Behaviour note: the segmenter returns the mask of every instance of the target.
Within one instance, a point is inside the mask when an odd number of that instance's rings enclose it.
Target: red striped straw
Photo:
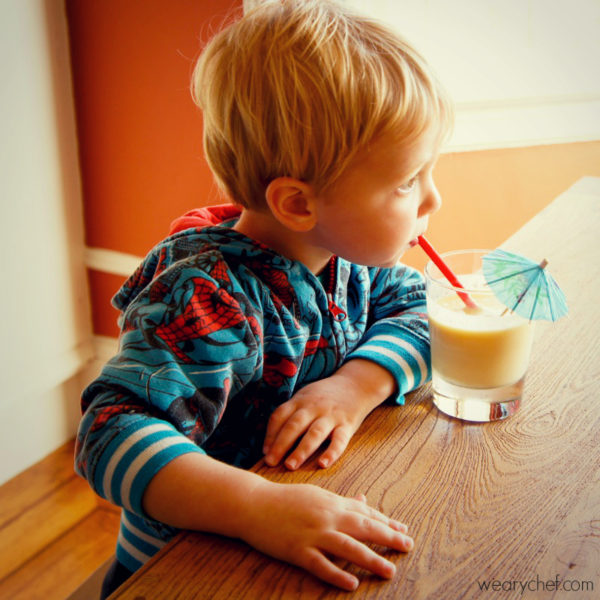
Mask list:
[[[464,286],[460,282],[454,273],[424,236],[421,235],[417,237],[418,243],[425,252],[446,278],[452,286],[461,290],[464,290]],[[469,295],[466,291],[456,291],[458,295],[467,307],[474,309],[478,308],[478,306]]]

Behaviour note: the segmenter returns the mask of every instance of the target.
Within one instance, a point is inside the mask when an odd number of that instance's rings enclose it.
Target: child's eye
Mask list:
[[[401,193],[408,193],[413,190],[417,182],[419,176],[415,176],[410,179],[410,180],[403,184],[398,187],[397,190]]]

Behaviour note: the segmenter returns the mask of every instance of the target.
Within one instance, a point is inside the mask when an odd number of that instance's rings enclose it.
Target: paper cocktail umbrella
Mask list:
[[[565,297],[561,289],[546,269],[547,262],[545,259],[538,263],[515,253],[497,249],[483,257],[483,271],[486,282],[496,297],[511,311],[529,320],[547,320],[554,321],[567,314],[568,310]]]

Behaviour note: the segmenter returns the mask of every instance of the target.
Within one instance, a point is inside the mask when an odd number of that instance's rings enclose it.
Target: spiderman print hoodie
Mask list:
[[[123,508],[116,558],[134,572],[177,532],[172,528],[147,518],[141,505],[145,488],[162,467],[179,455],[197,451],[246,469],[259,460],[267,422],[273,410],[306,384],[329,376],[349,358],[369,359],[389,370],[397,381],[398,395],[388,400],[402,405],[404,394],[425,382],[430,374],[429,346],[423,277],[403,265],[388,269],[363,267],[334,256],[322,274],[316,277],[304,266],[231,229],[240,213],[232,204],[194,210],[174,222],[170,236],[153,249],[112,300],[121,313],[120,349],[82,394],[83,415],[77,437],[76,468],[98,494]]]

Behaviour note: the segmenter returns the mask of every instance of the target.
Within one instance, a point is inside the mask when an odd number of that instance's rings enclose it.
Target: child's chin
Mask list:
[[[356,260],[357,256],[352,260],[346,259],[350,262],[373,268],[390,268],[396,266],[399,262],[406,251],[409,249],[407,244],[407,246],[398,251],[394,256],[383,258],[377,258],[373,257],[370,259],[365,257],[363,260]]]
[[[400,261],[404,253],[405,252],[400,252],[397,256],[392,259],[387,260],[374,265],[373,266],[381,268],[391,268],[396,266]]]

